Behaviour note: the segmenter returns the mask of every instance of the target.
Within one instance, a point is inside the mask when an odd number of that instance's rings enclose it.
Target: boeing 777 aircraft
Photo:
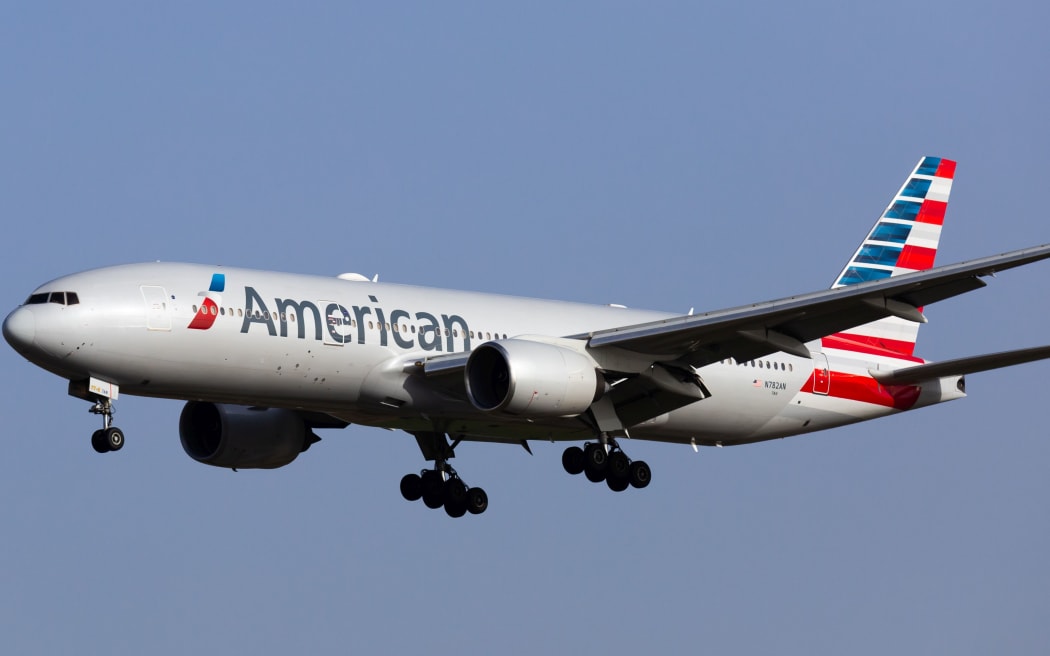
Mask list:
[[[563,468],[618,491],[648,486],[652,474],[645,462],[630,459],[622,447],[625,438],[704,446],[730,446],[813,432],[964,397],[964,375],[1050,357],[1050,345],[930,364],[913,353],[924,306],[986,286],[983,277],[1050,257],[1050,244],[935,268],[933,264],[956,166],[952,160],[925,156],[911,174],[828,290],[687,316],[666,313],[380,283],[351,273],[329,278],[194,264],[149,263],[115,266],[65,276],[39,286],[3,323],[4,338],[30,362],[69,380],[69,394],[90,401],[103,422],[90,441],[98,453],[120,450],[125,436],[111,421],[119,393],[186,400],[178,428],[185,453],[201,463],[234,469],[283,467],[319,440],[313,430],[357,424],[403,430],[413,436],[431,467],[401,479],[402,496],[455,516],[486,511],[488,499],[481,487],[468,487],[448,462],[461,442],[486,441],[528,446],[530,440],[577,442],[564,450]]]

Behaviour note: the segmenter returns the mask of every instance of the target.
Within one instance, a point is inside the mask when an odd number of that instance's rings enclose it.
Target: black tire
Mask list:
[[[615,492],[621,492],[626,490],[630,485],[630,480],[626,477],[616,477],[610,476],[606,478],[606,483],[609,489]]]
[[[485,512],[488,506],[488,500],[487,495],[483,489],[478,487],[474,487],[469,489],[467,493],[466,508],[470,513],[476,515]]]
[[[124,446],[125,440],[123,432],[118,428],[112,425],[111,427],[103,431],[106,445],[110,451],[119,451]]]
[[[458,478],[452,478],[445,482],[444,489],[444,496],[446,508],[450,505],[455,506],[463,506],[465,512],[468,490],[467,486]]]
[[[600,444],[587,444],[584,450],[585,458],[585,469],[597,472],[604,471],[608,463],[608,454],[604,446]]]
[[[438,492],[436,493],[424,491],[422,497],[423,502],[428,508],[435,509],[441,508],[445,503],[443,492]]]
[[[105,439],[105,434],[104,430],[100,429],[93,432],[91,439],[91,444],[94,450],[98,453],[106,453],[110,451]]]
[[[441,473],[435,470],[424,470],[421,475],[421,491],[424,496],[428,494],[434,495],[439,494],[443,491],[445,481]]]
[[[584,471],[585,477],[590,481],[594,483],[599,483],[605,480],[606,476],[606,471],[596,471],[587,466]]]
[[[401,480],[400,485],[401,493],[404,499],[411,502],[419,500],[422,496],[422,481],[419,475],[414,473],[406,474]]]
[[[570,446],[564,450],[562,457],[562,462],[564,470],[571,475],[576,475],[584,472],[585,456],[583,449],[577,446]]]
[[[457,502],[455,503],[447,500],[444,506],[446,514],[450,517],[457,518],[464,516],[468,510],[464,502]]]
[[[607,478],[627,479],[629,475],[630,465],[630,461],[622,451],[614,451],[608,455],[607,467],[606,472]]]
[[[444,506],[444,495],[445,481],[442,473],[435,470],[427,470],[422,473],[421,478],[422,498],[425,505],[433,510]]]
[[[644,488],[651,482],[651,470],[645,461],[635,461],[631,463],[629,473],[629,481],[632,486],[639,489]]]

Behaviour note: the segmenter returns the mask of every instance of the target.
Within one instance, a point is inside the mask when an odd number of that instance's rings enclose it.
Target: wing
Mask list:
[[[1050,358],[1050,346],[1041,346],[956,359],[902,368],[890,371],[870,371],[871,375],[881,383],[898,385],[923,383],[935,379],[981,372],[1030,362]]]
[[[1006,270],[1050,258],[1050,244],[869,282],[729,309],[600,331],[574,337],[588,340],[589,349],[617,348],[648,355],[655,362],[665,362],[698,367],[731,357],[741,361],[781,351],[804,357],[811,357],[805,343],[879,319],[893,316],[920,323],[925,322],[921,307],[986,286],[981,278]]]

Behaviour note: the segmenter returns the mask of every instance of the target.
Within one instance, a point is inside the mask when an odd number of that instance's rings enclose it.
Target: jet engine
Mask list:
[[[467,393],[474,406],[485,412],[500,412],[528,417],[551,417],[576,416],[586,411],[605,391],[606,384],[594,361],[585,355],[574,350],[553,344],[520,339],[512,339],[482,344],[471,353],[465,371]]]
[[[289,410],[189,401],[182,411],[179,424],[180,439],[185,452],[196,461],[213,466],[237,469],[259,468],[266,469],[278,468],[289,464],[302,452],[319,439],[308,428],[298,413]]]

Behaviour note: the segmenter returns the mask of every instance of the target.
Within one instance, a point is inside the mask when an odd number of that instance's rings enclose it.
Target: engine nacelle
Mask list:
[[[258,468],[271,469],[288,465],[317,439],[306,426],[298,414],[290,410],[258,408],[235,405],[189,401],[182,411],[179,424],[180,439],[185,452],[196,461],[209,465],[238,469]]]
[[[467,393],[474,406],[486,412],[500,412],[531,417],[551,417],[576,416],[586,411],[605,391],[605,381],[598,371],[596,363],[585,355],[573,350],[552,344],[521,339],[512,339],[482,344],[471,353],[465,371]]]

